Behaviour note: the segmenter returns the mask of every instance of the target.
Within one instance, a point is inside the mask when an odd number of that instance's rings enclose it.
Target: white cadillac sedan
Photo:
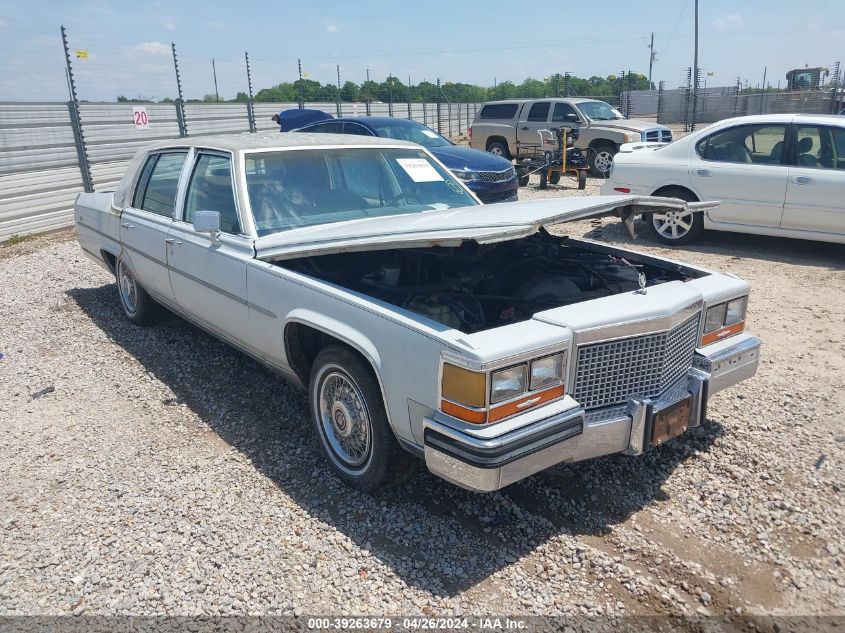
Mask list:
[[[640,194],[679,198],[688,201],[718,200],[722,203],[702,214],[681,209],[664,213],[653,213],[646,217],[647,226],[659,241],[672,245],[685,244],[699,237],[704,229],[738,232],[845,243],[845,119],[832,115],[781,114],[738,117],[718,122],[667,145],[636,143],[624,145],[616,156],[611,174],[601,190],[605,194]]]

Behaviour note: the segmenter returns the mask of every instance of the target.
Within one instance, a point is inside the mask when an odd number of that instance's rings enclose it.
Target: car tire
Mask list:
[[[118,258],[115,267],[115,274],[120,305],[126,318],[134,324],[142,326],[152,325],[160,321],[164,309],[151,297],[137,281],[132,271],[122,258]]]
[[[579,170],[577,178],[578,184],[578,189],[583,191],[586,187],[587,179],[587,174],[585,170]]]
[[[607,142],[599,142],[590,148],[588,155],[589,166],[593,175],[604,178],[609,177],[614,157],[617,152],[617,148],[613,143]]]
[[[370,366],[357,354],[345,347],[331,346],[324,349],[317,355],[312,368],[309,385],[309,404],[316,433],[325,457],[335,474],[349,486],[366,493],[373,493],[402,481],[413,468],[415,459],[400,447],[389,424],[380,389]]]
[[[561,178],[561,172],[557,171],[555,171],[550,174],[549,179],[548,179],[550,184],[556,185],[560,182]]]
[[[492,154],[499,156],[508,160],[511,160],[512,158],[508,148],[506,144],[499,141],[493,141],[488,144],[486,151]]]
[[[704,225],[703,213],[694,213],[687,211],[671,211],[663,214],[651,213],[645,216],[647,227],[655,239],[663,244],[674,246],[683,245],[698,240],[703,233]],[[653,194],[662,197],[677,198],[689,202],[699,201],[694,194],[683,188],[669,188],[658,191]]]
[[[547,175],[547,169],[542,169],[539,173],[539,189],[543,190],[547,189],[548,184]]]
[[[526,174],[525,176],[519,177],[518,182],[518,183],[520,187],[524,187],[528,185],[530,180],[530,174]]]

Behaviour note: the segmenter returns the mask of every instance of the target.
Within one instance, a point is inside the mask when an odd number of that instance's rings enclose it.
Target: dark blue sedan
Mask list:
[[[505,159],[479,150],[456,145],[424,125],[411,120],[375,116],[366,117],[333,118],[301,127],[295,131],[317,133],[336,133],[383,137],[413,142],[425,147],[457,177],[464,181],[483,203],[509,202],[518,200],[518,179],[513,165]]]

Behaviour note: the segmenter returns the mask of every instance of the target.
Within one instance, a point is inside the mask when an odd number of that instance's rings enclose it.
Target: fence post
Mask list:
[[[461,104],[459,103],[455,105],[457,105],[458,125],[458,135],[460,136],[462,133],[462,119]]]
[[[408,90],[407,108],[408,110],[408,119],[412,121],[412,89],[411,78],[409,75]]]
[[[423,124],[427,126],[428,125],[427,108],[427,102],[425,96],[425,94],[422,95],[423,118]]]
[[[441,118],[441,81],[439,77],[437,79],[436,111],[437,115],[437,132],[442,135]]]
[[[448,138],[452,138],[452,113],[451,102],[448,102],[447,105],[448,128]]]
[[[665,107],[664,98],[665,100],[664,93],[665,82],[661,80],[658,84],[658,93],[657,110],[657,114],[656,119],[657,123],[663,123],[664,105]]]
[[[93,182],[81,121],[79,106],[72,69],[66,32],[65,28],[62,24],[61,31],[66,62],[68,84],[70,95],[70,99],[67,103],[81,175],[84,191],[90,193],[94,191]]]
[[[248,55],[248,52],[245,51],[246,70],[248,82],[248,90],[247,113],[250,131],[253,133],[257,132],[253,101],[253,93],[251,77],[251,73]]]
[[[187,137],[188,135],[181,82],[175,45],[172,41],[171,45],[177,86],[178,97],[175,105],[176,109],[178,126],[179,126],[180,137]]]

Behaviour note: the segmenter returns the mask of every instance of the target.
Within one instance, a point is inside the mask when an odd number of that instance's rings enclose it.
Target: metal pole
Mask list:
[[[411,120],[412,118],[412,87],[411,78],[409,74],[408,89],[408,119]]]
[[[699,1],[695,0],[694,11],[695,11],[694,26],[694,60],[692,76],[693,84],[692,109],[692,118],[690,132],[695,130],[698,94],[699,76],[699,62],[698,58],[699,44]]]
[[[94,191],[93,182],[82,126],[79,106],[73,74],[66,31],[63,24],[60,29],[63,43],[66,65],[66,70],[70,93],[70,99],[67,103],[75,142],[84,191],[90,193]]]
[[[248,96],[247,109],[250,131],[254,133],[257,132],[256,120],[254,111],[253,94],[250,65],[249,63],[248,52],[245,51],[245,56],[246,68],[248,83]]]
[[[181,137],[187,137],[188,133],[186,121],[183,96],[181,84],[181,79],[179,69],[175,43],[172,42],[171,44],[177,87],[178,98],[176,105],[177,120]]]
[[[663,123],[664,94],[664,89],[665,81],[660,81],[658,87],[657,117],[656,119],[658,123]]]
[[[371,112],[371,108],[370,99],[366,94],[365,96],[366,116],[370,116]],[[369,83],[370,81],[370,70],[366,68],[366,82]]]
[[[217,79],[216,72],[216,67],[215,60],[213,57],[212,61],[214,81],[216,102],[220,103],[219,102],[219,95]]]
[[[766,88],[767,66],[764,66],[764,70],[762,88],[760,100],[760,109],[759,114],[763,114],[764,107],[763,104],[764,96]]]
[[[442,135],[441,118],[441,81],[438,76],[436,83],[437,87],[436,103],[437,123],[437,132]]]
[[[298,59],[299,90],[299,95],[298,108],[303,110],[304,106],[304,90],[303,83],[302,70],[301,59]]]
[[[393,94],[392,90],[393,84],[393,79],[391,75],[389,75],[387,80],[388,88],[388,115],[393,118]]]
[[[337,100],[336,105],[338,118],[342,116],[341,107],[341,87],[340,68],[337,64],[337,86],[338,90],[337,95]]]
[[[652,88],[652,74],[653,64],[655,56],[654,49],[654,34],[652,31],[651,35],[651,39],[649,47],[650,51],[649,73],[648,77],[649,89],[650,91]]]

